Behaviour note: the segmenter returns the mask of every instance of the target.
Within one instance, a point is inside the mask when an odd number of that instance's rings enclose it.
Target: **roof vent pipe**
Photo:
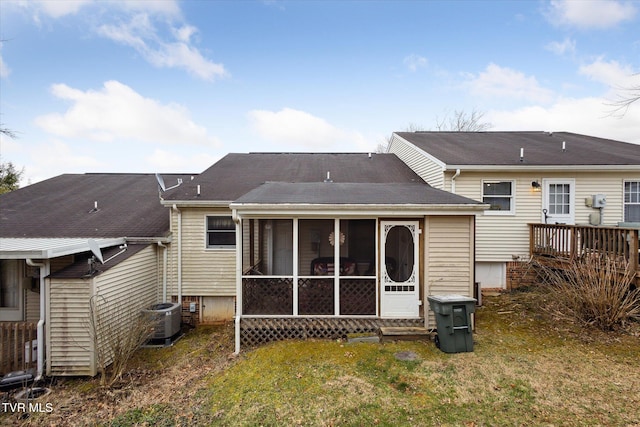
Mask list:
[[[201,194],[201,186],[199,183],[197,186],[197,196],[199,197]]]
[[[520,162],[523,162],[524,160],[524,148],[520,148]]]
[[[565,152],[566,150],[566,141],[563,141],[562,144],[562,151]]]
[[[324,181],[325,183],[329,183],[333,182],[330,176],[330,171],[327,171],[327,175],[325,180]]]

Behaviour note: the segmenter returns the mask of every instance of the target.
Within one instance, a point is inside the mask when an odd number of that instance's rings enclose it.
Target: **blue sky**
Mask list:
[[[640,143],[640,102],[618,115],[610,104],[640,82],[640,1],[363,1],[75,1],[1,1],[0,10],[0,122],[19,136],[15,140],[1,136],[0,155],[24,170],[24,185],[64,173],[105,172],[200,172],[229,152],[276,151],[375,151],[392,132],[415,128],[434,130],[458,111],[483,113],[492,130],[568,131]]]

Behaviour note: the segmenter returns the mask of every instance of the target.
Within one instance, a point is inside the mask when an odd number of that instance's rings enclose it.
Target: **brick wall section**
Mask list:
[[[520,287],[534,285],[537,281],[537,275],[535,270],[531,263],[527,261],[513,261],[507,263],[506,278],[506,290],[512,290]]]
[[[199,323],[200,315],[200,298],[196,296],[182,296],[182,309],[181,313],[182,323],[192,326],[197,326]],[[196,312],[190,312],[190,307],[191,303],[196,303]],[[177,296],[172,296],[172,302],[178,302]]]

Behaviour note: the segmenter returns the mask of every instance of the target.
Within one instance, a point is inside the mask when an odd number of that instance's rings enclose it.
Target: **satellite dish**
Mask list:
[[[162,192],[164,192],[168,190],[170,190],[179,186],[182,184],[182,179],[180,178],[177,179],[177,184],[173,186],[167,188],[163,178],[162,177],[159,173],[156,173],[155,176],[158,183]]]
[[[100,248],[98,244],[95,240],[91,239],[88,240],[88,245],[91,251],[97,260],[99,260],[103,265],[104,263],[104,259]]]
[[[163,192],[166,191],[166,186],[162,177],[159,173],[156,173],[155,176],[158,183],[160,187]]]

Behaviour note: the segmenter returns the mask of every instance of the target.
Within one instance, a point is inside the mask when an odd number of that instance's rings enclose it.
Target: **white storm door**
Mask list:
[[[575,224],[575,181],[572,179],[543,179],[543,210],[542,221],[548,224]]]
[[[419,221],[381,221],[381,262],[379,263],[381,271],[381,317],[392,318],[406,318],[419,317]]]

